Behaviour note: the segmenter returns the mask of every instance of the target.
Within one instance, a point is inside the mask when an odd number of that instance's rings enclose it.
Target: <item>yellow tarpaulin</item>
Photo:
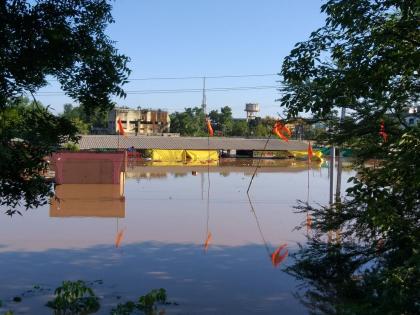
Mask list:
[[[153,149],[152,152],[152,159],[153,161],[166,162],[181,162],[185,161],[185,150],[169,150]]]
[[[219,160],[218,151],[216,150],[185,150],[186,152],[186,157],[187,161],[217,161]]]
[[[200,162],[217,161],[219,160],[218,151],[216,150],[172,150],[152,149],[152,160],[155,162],[182,162],[186,163],[195,162]]]
[[[299,160],[303,160],[307,159],[308,152],[306,151],[289,151],[295,158]],[[313,154],[312,161],[322,161],[322,155],[323,155],[321,151],[314,151]]]

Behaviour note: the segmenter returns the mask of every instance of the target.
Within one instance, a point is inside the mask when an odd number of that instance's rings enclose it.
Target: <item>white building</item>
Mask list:
[[[170,131],[170,118],[167,111],[147,109],[115,108],[108,113],[108,133],[114,134],[118,132],[118,119],[121,119],[122,124],[125,133],[136,135],[149,135],[167,133]]]

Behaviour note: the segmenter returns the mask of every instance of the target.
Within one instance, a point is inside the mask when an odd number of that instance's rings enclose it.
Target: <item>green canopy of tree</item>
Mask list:
[[[185,112],[175,112],[170,115],[171,125],[171,132],[178,133],[183,136],[206,136],[207,132],[205,120],[205,116],[203,108],[199,107],[195,107],[193,108],[185,108]]]
[[[28,95],[35,101],[34,94],[41,88],[47,85],[50,78],[57,79],[65,93],[81,105],[88,116],[98,111],[105,112],[113,107],[112,96],[125,97],[122,85],[127,82],[127,78],[130,72],[127,66],[128,58],[117,51],[112,41],[105,33],[106,26],[113,21],[111,14],[111,1],[101,0],[36,0],[32,1],[16,0],[0,1],[0,116],[1,120],[0,147],[1,156],[0,179],[0,205],[5,208],[9,214],[14,212],[17,205],[21,203],[27,208],[39,205],[50,193],[50,184],[37,174],[46,167],[44,159],[64,143],[77,140],[75,136],[77,130],[65,117],[56,117],[39,104],[23,109],[17,105],[21,100],[21,96]]]
[[[64,110],[62,116],[72,121],[76,126],[80,134],[88,134],[91,130],[92,127],[99,127],[103,128],[107,127],[108,113],[100,109],[97,109],[92,113],[87,114],[84,105],[76,106],[71,105],[73,104],[64,104]]]
[[[325,25],[311,34],[309,40],[297,44],[284,61],[281,73],[285,87],[280,101],[290,119],[303,112],[310,112],[317,121],[323,121],[330,126],[327,141],[331,144],[350,146],[355,152],[357,160],[355,165],[358,175],[351,180],[352,186],[347,191],[344,200],[321,208],[313,208],[306,204],[301,204],[298,209],[313,216],[313,233],[307,245],[302,246],[295,256],[297,262],[287,270],[307,285],[301,298],[313,314],[417,314],[420,306],[420,180],[419,166],[420,132],[418,126],[408,127],[404,123],[405,107],[417,104],[420,90],[419,69],[420,51],[419,2],[415,0],[329,0],[321,8],[327,17]],[[379,168],[368,167],[365,162],[371,158],[379,160]],[[382,119],[388,136],[387,142],[379,134]],[[343,109],[347,110],[347,117],[342,122],[336,115]],[[332,230],[338,237],[333,240],[327,236]]]
[[[233,119],[232,110],[229,106],[224,106],[219,110],[213,110],[209,112],[208,117],[210,120],[215,136],[227,136],[250,137],[267,137],[271,132],[275,119],[270,117],[258,118],[248,121],[248,122],[244,119]],[[205,121],[205,116],[202,108],[195,107],[193,108],[186,108],[184,112],[176,112],[171,115],[171,132],[179,133],[183,136],[207,136],[207,129]]]

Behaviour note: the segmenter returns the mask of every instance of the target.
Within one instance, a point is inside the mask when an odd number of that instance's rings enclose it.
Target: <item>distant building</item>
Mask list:
[[[404,118],[405,119],[405,123],[409,126],[414,126],[420,123],[420,106],[413,106],[406,108],[406,114]]]
[[[246,103],[245,106],[245,111],[247,115],[246,120],[247,121],[254,119],[257,117],[257,114],[260,110],[259,104],[257,103]]]
[[[122,125],[124,129],[125,133],[135,135],[153,135],[167,133],[170,131],[170,118],[167,111],[147,109],[139,109],[124,108],[120,107],[112,110],[108,113],[108,131],[111,135],[117,133],[118,129],[118,119],[121,119]]]

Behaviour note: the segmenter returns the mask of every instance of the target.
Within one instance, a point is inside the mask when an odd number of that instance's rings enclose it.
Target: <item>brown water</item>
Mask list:
[[[89,282],[101,299],[101,308],[98,314],[109,314],[110,309],[118,303],[137,297],[155,288],[166,288],[170,301],[175,301],[180,305],[166,307],[167,314],[307,314],[306,310],[293,296],[296,286],[296,281],[282,270],[292,261],[290,257],[276,268],[272,265],[270,253],[281,244],[287,243],[289,252],[293,252],[298,242],[305,242],[306,229],[298,230],[293,229],[305,220],[305,215],[294,213],[293,207],[298,199],[306,201],[308,194],[307,188],[308,172],[305,162],[265,161],[254,180],[250,194],[255,213],[251,208],[246,192],[256,161],[239,160],[226,160],[219,166],[203,166],[139,165],[129,167],[124,188],[96,185],[68,185],[57,190],[57,198],[52,204],[10,218],[5,215],[0,216],[0,299],[5,304],[0,310],[13,309],[16,314],[53,314],[44,304],[53,296],[53,289],[63,281],[81,279]],[[329,182],[327,169],[314,163],[309,171],[310,188],[308,202],[325,204],[328,200]],[[353,172],[344,170],[343,187]],[[212,238],[206,251],[203,247],[209,232]],[[10,300],[17,295],[24,297],[21,303],[15,303]],[[39,285],[41,290],[33,290],[33,285]],[[121,238],[116,248],[118,234]]]

